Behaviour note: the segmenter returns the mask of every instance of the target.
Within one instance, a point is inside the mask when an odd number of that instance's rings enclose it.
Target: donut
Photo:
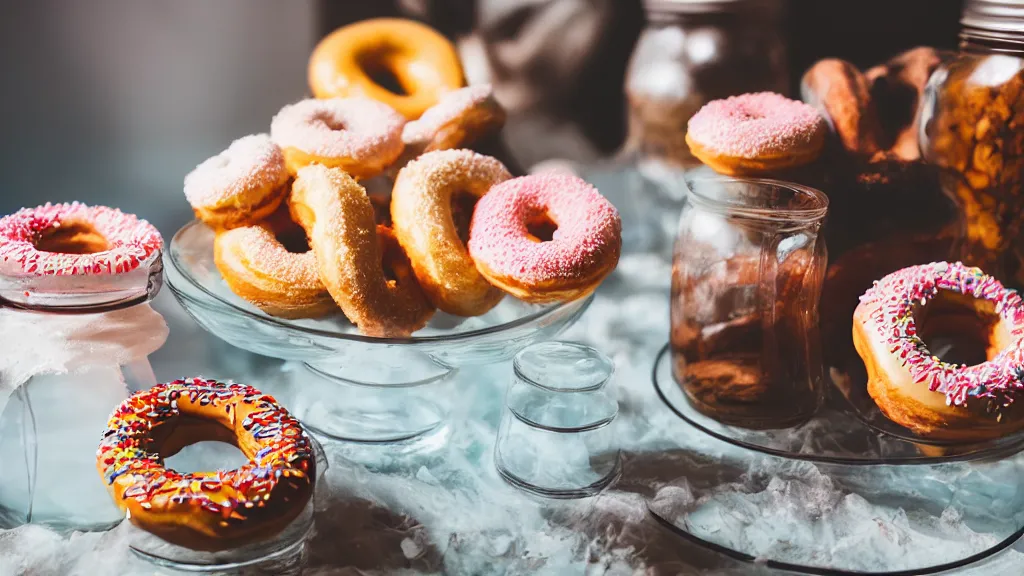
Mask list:
[[[502,163],[495,159],[467,150],[441,150],[424,154],[400,170],[393,189],[391,207],[393,225],[397,239],[407,253],[416,276],[432,304],[443,311],[460,316],[475,316],[487,312],[501,300],[503,293],[491,285],[479,272],[465,245],[473,204],[496,184],[508,180],[511,176]]]
[[[864,294],[854,313],[853,340],[868,373],[868,391],[882,412],[891,420],[923,436],[951,440],[975,440],[990,439],[1021,428],[1024,422],[1017,400],[1024,388],[1024,304],[1018,294],[976,268],[969,268],[960,263],[939,262],[905,268],[884,277]],[[939,359],[925,342],[937,336],[953,336],[970,341],[977,346],[979,358],[959,363]]]
[[[390,236],[378,229],[374,219],[374,209],[364,189],[344,171],[319,165],[311,165],[299,171],[289,201],[292,216],[305,230],[316,258],[319,274],[328,291],[350,321],[357,325],[364,335],[384,337],[406,337],[426,324],[434,310],[418,285],[407,258],[396,243],[390,244]]]
[[[129,273],[160,258],[162,239],[158,231],[148,222],[114,208],[73,203],[47,204],[34,208],[26,208],[0,219],[0,271],[9,276],[76,276],[115,275]]]
[[[97,469],[115,503],[124,511],[132,524],[173,544],[204,551],[221,551],[275,536],[301,514],[312,494],[316,480],[316,462],[311,442],[300,425],[275,399],[249,386],[192,378],[163,384],[135,393],[112,412],[97,453]],[[236,469],[211,472],[180,473],[165,467],[162,461],[192,443],[206,440],[226,441],[238,447],[250,462]]]
[[[410,20],[386,18],[366,20],[339,28],[321,40],[311,54],[308,72],[310,88],[317,98],[364,96],[385,103],[412,121],[437,103],[443,93],[460,88],[464,85],[463,73],[455,47],[445,38],[430,27]],[[377,80],[389,76],[397,86],[383,86]]]
[[[731,97],[710,102],[701,108],[689,121],[685,139],[692,154],[717,172],[729,175],[758,175],[809,164],[818,158],[824,146],[827,126],[820,114],[810,106],[770,92],[762,92]]]
[[[219,232],[214,241],[214,262],[229,288],[236,294],[270,315],[285,318],[313,318],[326,315],[338,308],[320,279],[315,255],[312,251],[296,252],[288,249],[287,243],[280,240],[271,224],[261,223]]]
[[[882,130],[885,135],[888,154],[903,161],[915,161],[920,158],[918,109],[930,77],[942,62],[942,55],[931,47],[918,47],[899,54],[883,64],[867,70],[864,75],[869,84]]]
[[[594,187],[577,177],[560,174],[536,174],[512,179],[496,185],[477,204],[470,227],[469,252],[481,274],[492,284],[524,301],[539,303],[573,300],[589,294],[616,267],[621,249],[621,221],[617,210]]]
[[[419,119],[408,122],[403,128],[402,137],[403,142],[408,149],[423,152],[438,150],[454,149],[468,146],[480,139],[501,129],[506,119],[506,112],[495,99],[491,85],[478,85],[464,88],[444,94],[438,104],[426,110]]]
[[[356,179],[368,179],[380,173],[398,158],[403,149],[401,137],[405,119],[387,105],[364,98],[336,98],[327,100],[308,99],[283,107],[271,122],[271,137],[283,150],[286,165],[289,172],[295,174],[303,167],[314,163],[343,169]]]
[[[801,84],[801,96],[804,101],[818,110],[829,122],[843,148],[852,154],[873,155],[883,148],[884,136],[870,88],[870,82],[857,68],[848,62],[837,59],[825,59],[816,63],[804,74]]]

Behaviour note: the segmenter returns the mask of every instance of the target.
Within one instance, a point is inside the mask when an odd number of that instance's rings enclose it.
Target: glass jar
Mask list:
[[[814,189],[779,181],[714,177],[687,177],[687,199],[681,214],[673,262],[671,297],[671,348],[673,376],[695,409],[723,423],[752,428],[780,428],[799,424],[814,414],[821,401],[823,376],[818,321],[818,303],[827,260],[825,241],[819,234],[829,204],[826,195]]]
[[[1020,257],[1014,255],[1014,245],[1021,231],[1021,215],[1024,208],[1024,47],[1024,0],[968,0],[963,10],[960,51],[957,58],[936,70],[928,83],[919,112],[920,139],[923,157],[942,169],[943,186],[957,201],[966,223],[965,240],[960,250],[960,257],[965,263],[978,267],[1008,283],[1024,284]]]
[[[163,283],[160,250],[129,272],[92,275],[28,275],[0,266],[0,335],[3,339],[5,356],[0,369],[0,529],[27,523],[39,523],[63,530],[102,530],[118,523],[124,516],[114,504],[96,470],[96,450],[110,413],[131,393],[157,384],[147,357],[167,340],[167,324],[148,304]]]
[[[634,50],[625,80],[625,90],[629,107],[627,148],[643,156],[653,157],[686,167],[698,165],[699,161],[692,157],[685,142],[688,119],[708,101],[748,92],[761,91],[787,92],[789,84],[785,45],[781,29],[782,4],[775,0],[644,0],[649,25],[642,33]]]

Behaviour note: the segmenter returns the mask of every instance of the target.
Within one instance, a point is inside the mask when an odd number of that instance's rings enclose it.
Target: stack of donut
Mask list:
[[[592,187],[576,177],[545,175],[514,178],[499,160],[463,148],[500,130],[506,116],[487,86],[462,87],[462,74],[451,46],[435,32],[411,21],[384,19],[357,23],[332,33],[315,49],[310,62],[310,85],[318,97],[286,106],[271,121],[270,133],[241,137],[222,153],[203,162],[185,178],[184,191],[198,218],[215,230],[214,260],[230,290],[270,315],[286,318],[320,317],[338,309],[367,336],[404,337],[425,326],[436,308],[460,316],[482,315],[495,306],[506,292],[528,302],[543,303],[576,299],[590,293],[617,264],[621,242],[621,225],[617,210]],[[407,94],[389,93],[373,81],[368,69],[386,66]],[[367,180],[392,187],[391,194],[371,197],[366,190]],[[366,55],[383,44],[394,48]]]

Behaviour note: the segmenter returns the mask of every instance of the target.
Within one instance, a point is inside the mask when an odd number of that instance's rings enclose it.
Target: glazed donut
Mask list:
[[[938,262],[906,268],[884,277],[863,295],[854,315],[853,337],[855,346],[868,371],[868,392],[887,417],[923,436],[953,440],[979,440],[993,438],[1021,428],[1024,422],[1016,400],[1024,389],[1024,308],[1020,296],[976,268],[969,268],[959,263]],[[986,360],[967,365],[942,361],[931,352],[926,342],[935,335],[954,335],[976,339]]]
[[[308,75],[312,93],[318,98],[363,96],[385,103],[412,121],[437,103],[443,93],[460,88],[464,85],[463,72],[454,46],[444,37],[429,27],[414,21],[401,19],[381,18],[366,20],[339,28],[321,40],[310,56]],[[374,76],[391,75],[405,94],[399,94],[375,81]]]
[[[368,179],[378,174],[397,159],[403,150],[401,135],[405,120],[387,105],[364,98],[338,98],[326,100],[307,99],[285,107],[272,119],[271,136],[283,150],[286,165],[289,172],[295,174],[303,167],[314,163],[343,169],[356,179]]]
[[[214,240],[214,262],[228,286],[235,294],[253,304],[269,315],[285,318],[313,318],[326,315],[338,308],[320,279],[315,254],[310,250],[301,253],[290,251],[286,242],[280,241],[272,225],[267,222],[220,232]]]
[[[158,231],[146,221],[116,209],[102,206],[89,206],[76,202],[68,204],[47,204],[36,208],[24,209],[0,219],[0,271],[10,276],[28,276],[111,275],[128,273],[159,258],[163,240]]]
[[[408,122],[403,128],[402,139],[406,147],[419,153],[465,147],[488,135],[501,129],[506,119],[506,112],[495,99],[491,85],[478,85],[464,88],[445,94],[438,104],[429,109],[417,120]]]
[[[801,84],[801,96],[803,100],[818,110],[830,123],[844,149],[853,154],[872,155],[881,150],[884,137],[874,101],[870,91],[870,82],[857,68],[848,62],[837,59],[825,59],[816,63],[804,74]]]
[[[617,265],[621,248],[621,221],[617,210],[593,187],[578,177],[555,174],[540,174],[511,179],[495,186],[477,203],[470,228],[469,251],[479,271],[489,282],[522,300],[538,303],[573,300],[589,294]],[[549,226],[557,227],[546,242],[534,232]]]
[[[301,514],[312,495],[316,479],[316,462],[310,440],[297,421],[271,397],[249,386],[192,378],[159,385],[128,397],[112,414],[97,453],[97,469],[115,502],[134,525],[171,543],[196,550],[215,551],[233,548],[276,535]],[[202,440],[218,440],[236,445],[251,462],[231,471],[180,473],[163,466],[163,460],[188,445]]]
[[[225,151],[201,163],[184,178],[184,192],[197,217],[212,227],[219,228],[229,228],[256,223],[276,210],[288,192],[289,175],[285,167],[285,159],[279,147],[265,133],[243,137],[234,141]]]
[[[804,103],[791,100],[775,93],[763,92],[731,97],[710,102],[700,109],[688,122],[686,141],[692,154],[717,172],[729,175],[757,175],[805,165],[817,159],[824,147],[827,125],[818,112]]]
[[[866,71],[864,76],[870,86],[872,99],[875,103],[880,125],[885,136],[885,144],[890,155],[904,161],[914,161],[920,159],[918,109],[929,79],[942,60],[941,54],[931,47],[918,47],[899,54],[882,65],[876,66]]]
[[[378,236],[373,206],[362,187],[344,171],[319,165],[311,165],[299,171],[289,202],[292,217],[305,229],[316,258],[321,279],[329,292],[349,320],[356,324],[363,334],[384,337],[404,337],[423,327],[432,315],[433,310],[416,281],[404,252],[389,245],[388,235]]]
[[[465,246],[473,204],[495,185],[512,177],[503,165],[496,159],[467,150],[443,150],[425,153],[400,171],[392,193],[391,212],[396,236],[408,255],[420,284],[433,304],[442,311],[461,316],[475,316],[487,312],[501,300],[503,293],[491,285],[478,271]],[[457,219],[462,220],[461,234]]]

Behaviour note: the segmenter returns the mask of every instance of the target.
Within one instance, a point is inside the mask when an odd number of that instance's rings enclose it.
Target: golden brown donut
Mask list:
[[[402,138],[407,149],[415,151],[419,154],[436,150],[454,149],[467,147],[479,140],[501,129],[506,119],[505,109],[495,100],[491,85],[478,85],[464,88],[443,95],[438,104],[426,110],[419,119],[409,122],[403,127]]]
[[[310,57],[308,74],[311,90],[317,98],[364,96],[387,104],[412,121],[440,100],[441,94],[464,86],[463,72],[454,45],[430,27],[411,20],[384,18],[366,20],[339,28],[321,40]],[[383,86],[375,79],[383,76],[391,76],[403,93],[397,93],[391,88]]]
[[[881,150],[884,137],[870,89],[870,83],[858,69],[848,62],[837,59],[825,59],[816,63],[804,74],[801,84],[801,96],[803,100],[817,109],[827,118],[844,149],[853,154],[871,155]]]
[[[883,278],[864,294],[854,314],[853,340],[868,372],[868,391],[882,412],[893,421],[921,435],[937,439],[972,441],[996,438],[1024,427],[1024,415],[1018,403],[1024,387],[1024,309],[1021,297],[978,269],[955,263],[939,262],[902,269]],[[963,359],[966,364],[939,360],[926,343],[938,335],[952,337],[975,345],[978,358]]]
[[[899,54],[882,65],[876,66],[866,71],[864,76],[870,86],[872,98],[875,102],[880,125],[885,136],[884,144],[889,155],[904,161],[913,161],[920,158],[918,115],[917,111],[927,83],[932,74],[942,61],[942,57],[935,49],[928,47],[918,47]]]
[[[392,193],[391,212],[396,236],[408,255],[420,284],[433,304],[445,312],[462,316],[475,316],[487,312],[501,300],[503,293],[491,285],[478,271],[466,247],[469,217],[462,217],[461,231],[453,212],[453,204],[467,216],[472,214],[472,205],[495,185],[512,177],[497,159],[466,150],[445,150],[426,153],[400,171]]]
[[[212,227],[219,228],[231,228],[255,223],[274,212],[287,194],[289,177],[285,164],[285,159],[279,147],[265,134],[247,136],[234,141],[225,151],[203,162],[185,177],[184,192],[197,217]]]
[[[312,445],[298,421],[273,399],[250,386],[192,378],[158,385],[129,397],[113,412],[97,453],[97,469],[112,497],[133,524],[169,542],[195,550],[214,551],[230,549],[266,539],[280,532],[301,514],[312,495],[316,480],[316,463]],[[238,447],[250,462],[234,470],[182,473],[164,467],[163,459],[194,443],[209,440],[225,441]]]
[[[385,256],[394,256],[394,251],[381,248],[374,216],[374,209],[364,189],[343,170],[314,164],[300,170],[293,187],[289,202],[292,217],[305,229],[317,261],[321,279],[336,302],[348,318],[366,335],[385,337],[405,337],[424,326],[434,312],[412,274],[401,274],[402,266],[388,266],[396,277],[390,280],[384,266]]]

